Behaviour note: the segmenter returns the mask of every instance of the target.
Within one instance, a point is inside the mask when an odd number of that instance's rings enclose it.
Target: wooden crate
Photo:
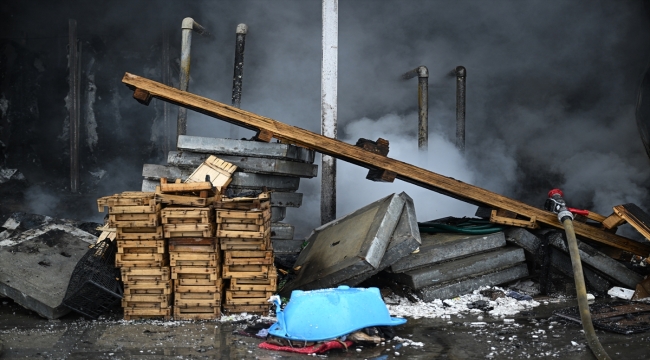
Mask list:
[[[273,294],[273,292],[259,291],[241,291],[225,290],[225,304],[230,305],[263,305],[268,304],[268,300]]]
[[[248,251],[244,250],[240,251],[234,250],[229,251],[225,251],[224,256],[223,265],[268,265],[273,264],[274,260],[273,252],[272,250],[264,251]]]
[[[97,199],[98,211],[103,213],[105,207],[118,206],[140,206],[155,205],[155,201],[154,198],[155,194],[150,192],[123,192],[125,193],[107,196]]]
[[[177,252],[170,252],[170,266],[185,266],[208,267],[218,267],[220,264],[220,257],[218,252],[210,253],[199,253]]]
[[[267,279],[269,276],[270,265],[223,265],[223,278],[229,279],[230,278],[236,278],[259,279]]]
[[[143,267],[121,267],[120,270],[123,281],[129,281],[127,280],[123,280],[127,277],[148,276],[156,276],[160,278],[160,280],[170,280],[170,267],[153,267],[149,268]]]
[[[172,295],[168,294],[133,294],[131,295],[124,295],[122,301],[133,302],[156,303],[166,303],[171,306]]]
[[[220,250],[258,250],[256,251],[270,250],[272,249],[271,242],[270,238],[256,239],[229,238],[228,238],[219,238],[220,246]]]
[[[216,293],[221,294],[223,291],[223,283],[221,279],[220,279],[215,282],[215,285],[206,286],[206,285],[195,286],[187,285],[181,285],[179,280],[173,280],[174,286],[174,294],[181,293],[205,294],[207,293],[213,294]]]
[[[124,283],[124,295],[147,294],[156,294],[167,295],[172,293],[172,283],[171,279],[166,281],[161,281],[154,284],[139,284],[141,283],[133,284],[128,282]]]
[[[108,221],[108,225],[111,227],[123,228],[124,227],[156,227],[161,224],[160,217],[158,213],[144,213],[140,214],[122,213],[117,214],[109,214]]]
[[[220,278],[220,267],[212,267],[190,266],[172,266],[171,269],[172,270],[171,275],[171,279],[178,279],[178,274],[188,274],[205,275],[209,276],[209,280],[215,281]]]
[[[214,286],[222,284],[220,279],[214,280],[212,279],[210,274],[205,274],[183,273],[177,273],[176,276],[176,283],[183,286]]]
[[[205,207],[206,207],[214,203],[216,197],[203,197],[187,195],[179,195],[156,193],[156,201],[163,204],[175,206]]]
[[[197,237],[193,238],[173,238],[169,239],[169,252],[202,253],[213,253],[219,252],[218,239],[214,237]]]
[[[159,240],[163,239],[163,226],[158,226],[156,227],[139,227],[121,228],[117,228],[117,234],[116,238],[119,240]]]
[[[213,307],[205,306],[199,307],[174,307],[174,320],[209,320],[218,319],[221,315],[220,306]]]
[[[214,231],[215,227],[211,222],[207,224],[167,224],[163,225],[164,229],[164,238],[181,237],[211,237],[214,235]]]
[[[233,314],[246,313],[253,314],[268,315],[270,311],[271,304],[259,305],[230,305],[224,304],[222,307],[223,312],[226,314]]]
[[[259,226],[259,231],[254,231],[240,230],[236,231],[230,230],[217,230],[217,237],[222,238],[227,238],[250,239],[265,239],[270,238],[271,229],[270,228],[270,222],[263,225]],[[223,223],[218,227],[222,227]]]
[[[267,279],[249,279],[231,278],[229,290],[248,291],[268,291],[275,292],[277,289],[277,272],[273,268],[269,273],[269,274]]]
[[[193,183],[206,181],[206,176],[209,176],[209,180],[216,189],[221,193],[224,188],[232,181],[231,177],[237,166],[218,158],[211,154],[202,164],[198,166],[194,172],[189,176],[185,183]]]
[[[169,266],[169,259],[167,254],[116,254],[116,258],[115,267],[136,267],[151,268],[164,267]],[[150,255],[156,257],[152,259],[150,258],[145,258],[141,256],[138,258],[134,257],[134,255]],[[126,256],[126,259],[122,258]]]
[[[109,214],[127,214],[125,213],[134,214],[153,214],[161,212],[161,204],[155,204],[155,200],[151,200],[152,204],[140,206],[109,206]]]
[[[157,253],[164,254],[166,251],[165,240],[117,240],[117,253],[135,253],[139,252],[144,253]],[[139,251],[134,249],[145,249]]]
[[[196,223],[205,224],[214,222],[214,212],[211,207],[203,208],[196,208],[168,207],[161,211],[162,224],[192,224]]]
[[[157,317],[162,317],[168,320],[171,316],[172,312],[171,306],[166,308],[124,308],[124,316],[125,320],[131,320],[148,318]]]
[[[167,308],[172,305],[169,299],[164,300],[160,301],[156,301],[154,298],[147,300],[141,299],[136,301],[132,301],[124,298],[120,301],[123,308],[139,309],[156,309]],[[145,296],[140,296],[137,298],[142,298]]]
[[[222,303],[222,293],[174,293],[174,306],[179,307],[220,307]]]
[[[264,192],[255,197],[249,197],[227,198],[222,197],[222,199],[214,204],[217,209],[242,210],[246,211],[258,209],[259,210],[264,210],[268,207],[270,207],[270,192]]]
[[[261,211],[257,210],[245,211],[236,210],[220,209],[216,209],[216,220],[217,224],[228,223],[250,224],[263,225],[270,220],[271,213],[269,209]]]

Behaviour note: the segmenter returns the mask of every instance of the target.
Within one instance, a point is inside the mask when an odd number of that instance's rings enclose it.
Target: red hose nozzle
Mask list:
[[[563,197],[563,192],[559,189],[555,188],[555,189],[550,190],[548,194],[548,197],[551,198],[555,195],[558,194],[562,197]]]

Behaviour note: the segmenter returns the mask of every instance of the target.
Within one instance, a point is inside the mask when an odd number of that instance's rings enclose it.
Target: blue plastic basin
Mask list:
[[[294,290],[289,301],[284,310],[280,309],[278,300],[276,304],[277,322],[270,327],[269,334],[276,336],[293,340],[319,341],[337,338],[363,328],[375,326],[393,326],[407,323],[405,318],[391,318],[386,306],[382,299],[378,288],[351,288],[347,286],[340,286],[335,289],[327,289],[308,291]]]

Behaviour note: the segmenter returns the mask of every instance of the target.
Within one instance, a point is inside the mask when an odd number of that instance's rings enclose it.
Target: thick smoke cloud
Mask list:
[[[482,1],[455,1],[339,0],[339,135],[348,143],[360,138],[387,138],[392,144],[388,155],[541,207],[548,189],[561,186],[571,206],[586,208],[608,215],[614,205],[630,202],[648,208],[648,160],[637,132],[634,117],[636,89],[647,62],[650,30],[643,1],[585,0],[531,1],[502,0]],[[190,15],[215,35],[210,39],[194,35],[190,91],[230,104],[236,24],[245,22],[249,28],[246,46],[242,108],[313,131],[320,131],[321,2],[240,0],[236,2],[214,1],[171,2],[167,1],[116,1],[94,6],[79,1],[65,8],[49,5],[47,13],[33,14],[29,24],[52,23],[57,16],[64,34],[67,17],[77,17],[82,34],[97,34],[94,72],[97,89],[96,115],[99,149],[109,126],[123,144],[131,136],[145,138],[136,142],[138,163],[164,157],[145,147],[159,135],[151,135],[152,122],[159,121],[160,111],[138,105],[118,82],[125,70],[159,80],[160,36],[163,28],[171,32],[172,61],[176,64],[180,46],[180,21]],[[364,170],[339,162],[339,216],[387,194],[404,190],[414,196],[420,221],[449,215],[472,216],[475,207],[399,182],[388,185],[367,182]],[[416,80],[402,81],[399,75],[419,65],[430,68],[430,148],[427,161],[419,158],[416,149]],[[467,151],[462,155],[453,147],[455,126],[455,81],[449,72],[458,65],[467,67]],[[299,210],[289,209],[287,222],[298,225],[301,236],[318,224],[319,179],[303,180],[300,191],[305,193],[305,206]],[[188,134],[227,137],[230,125],[190,111]],[[121,176],[139,178],[139,174],[122,167]],[[118,154],[105,162],[112,164],[129,154]],[[109,105],[110,99],[119,99],[119,104]],[[178,67],[171,76],[177,81]],[[136,120],[147,126],[134,127]]]

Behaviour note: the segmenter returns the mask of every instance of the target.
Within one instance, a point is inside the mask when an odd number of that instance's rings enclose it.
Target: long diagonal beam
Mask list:
[[[397,178],[434,191],[471,203],[510,211],[556,228],[563,229],[562,225],[554,214],[470,184],[426,170],[410,164],[364,150],[358,147],[265,117],[159,83],[127,72],[122,81],[135,91],[133,97],[146,104],[153,97],[241,126],[270,135],[280,140],[300,145],[351,163],[371,169],[380,169],[395,173]],[[576,235],[646,257],[650,254],[650,245],[639,243],[583,223],[574,222]]]

